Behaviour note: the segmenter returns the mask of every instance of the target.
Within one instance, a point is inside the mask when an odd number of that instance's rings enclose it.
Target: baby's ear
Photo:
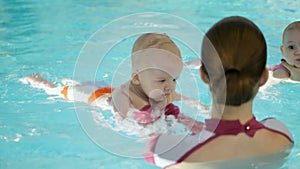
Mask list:
[[[133,74],[132,72],[131,78],[132,82],[134,83],[132,84],[139,85],[140,84],[139,77],[138,78],[138,73],[134,72]]]

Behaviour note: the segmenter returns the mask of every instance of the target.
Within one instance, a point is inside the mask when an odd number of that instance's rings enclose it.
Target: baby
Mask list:
[[[290,78],[291,80],[300,81],[300,21],[295,21],[287,26],[284,31],[283,34],[283,45],[280,46],[280,48],[282,55],[286,58],[281,60],[281,64],[277,65],[276,66],[272,68],[273,73],[273,77],[281,79],[286,79]]]
[[[181,114],[179,108],[171,102],[175,99],[183,98],[175,92],[176,86],[176,79],[179,77],[183,67],[180,51],[176,44],[165,34],[153,33],[147,33],[140,36],[135,42],[132,51],[132,71],[131,80],[116,88],[107,87],[108,85],[92,86],[84,85],[64,86],[60,93],[64,98],[69,100],[86,102],[92,105],[96,105],[99,100],[105,100],[112,106],[117,117],[122,120],[132,115],[133,117],[140,125],[145,126],[153,123],[157,120],[163,117],[166,118],[171,115],[175,117],[179,123],[183,124],[194,133],[199,132],[202,128],[203,123]],[[28,76],[31,79],[31,83],[39,83],[51,88],[56,88],[56,86],[44,78],[39,74],[35,74]]]

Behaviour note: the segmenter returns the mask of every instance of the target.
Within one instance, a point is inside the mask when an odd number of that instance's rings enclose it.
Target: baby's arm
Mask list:
[[[184,65],[190,68],[195,69],[199,69],[201,66],[201,60],[202,59],[198,58],[197,59],[186,62],[184,62]]]
[[[276,65],[272,70],[273,73],[272,74],[274,78],[282,79],[286,79],[290,77],[290,75],[288,71],[287,71],[285,67],[284,69],[282,65]]]
[[[110,100],[110,103],[113,108],[115,113],[116,113],[117,118],[121,120],[125,119],[128,115],[130,106],[131,106],[131,101],[129,95],[129,82],[128,82],[121,85],[112,92]]]
[[[171,101],[180,101],[180,100],[184,102],[190,106],[193,107],[195,107],[201,110],[209,110],[209,106],[206,105],[197,100],[184,96],[176,92],[173,95],[172,99],[174,99]]]
[[[285,68],[289,70],[290,72],[290,78],[291,80],[300,81],[300,68],[298,68],[287,63],[288,62],[284,62],[282,63],[285,67]]]

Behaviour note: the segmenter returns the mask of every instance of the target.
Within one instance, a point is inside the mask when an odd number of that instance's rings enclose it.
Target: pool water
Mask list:
[[[200,1],[188,3],[182,0],[175,3],[171,1],[130,1],[119,2],[107,0],[99,1],[85,0],[77,1],[62,1],[58,0],[46,1],[20,0],[10,1],[0,0],[0,121],[0,168],[46,168],[61,168],[108,169],[112,168],[149,169],[158,168],[147,163],[141,158],[122,157],[107,151],[99,147],[89,138],[81,127],[73,104],[65,100],[49,96],[39,89],[34,89],[27,85],[22,84],[19,79],[31,73],[40,72],[43,76],[59,85],[63,78],[72,78],[78,56],[86,41],[99,29],[110,23],[111,21],[131,14],[145,12],[159,12],[171,14],[180,17],[197,26],[201,31],[205,32],[216,22],[226,16],[237,15],[245,16],[252,20],[261,28],[267,40],[268,48],[268,65],[277,64],[281,58],[279,47],[281,43],[281,35],[284,28],[287,24],[299,18],[300,14],[299,10],[300,4],[293,0],[255,0],[250,2],[245,0],[233,2],[224,0],[218,1]],[[285,165],[290,169],[298,169],[300,165],[300,147],[298,142],[300,137],[300,129],[298,125],[300,119],[299,110],[300,100],[297,96],[300,92],[300,83],[281,83],[271,88],[266,92],[259,93],[254,107],[257,118],[274,117],[284,122],[291,131],[295,141],[295,145]],[[96,76],[105,77],[105,72],[109,73],[123,56],[128,56],[131,42],[130,39],[119,46],[117,51],[112,54],[116,60],[110,60],[103,62],[113,64],[106,64],[104,69]],[[182,51],[184,62],[194,58],[186,48]],[[92,112],[92,107],[82,104],[81,108]],[[206,91],[201,97],[206,103],[208,95]],[[110,143],[117,146],[117,142]],[[134,144],[127,148],[133,148]],[[103,79],[109,81],[112,79]]]

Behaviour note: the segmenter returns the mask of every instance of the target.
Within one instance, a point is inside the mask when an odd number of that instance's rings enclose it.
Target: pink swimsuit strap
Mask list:
[[[253,137],[258,130],[265,128],[264,125],[257,121],[255,117],[254,117],[248,121],[244,124],[241,124],[239,120],[222,120],[214,118],[212,119],[206,119],[205,122],[206,126],[205,129],[214,133],[217,135],[237,135],[242,132],[247,134],[248,136]]]
[[[138,121],[141,125],[146,125],[154,122],[160,118],[161,116],[162,115],[156,116],[154,117],[152,114],[152,109],[151,105],[146,105],[138,111],[136,112],[134,112],[134,119]],[[165,107],[164,112],[165,116],[172,115],[177,119],[180,113],[179,107],[171,103]]]
[[[274,71],[278,69],[282,69],[283,70],[289,74],[289,77],[291,75],[289,70],[282,64],[283,62],[287,62],[286,61],[285,59],[281,59],[281,63],[279,64],[274,66],[274,67],[271,68],[271,71]]]

